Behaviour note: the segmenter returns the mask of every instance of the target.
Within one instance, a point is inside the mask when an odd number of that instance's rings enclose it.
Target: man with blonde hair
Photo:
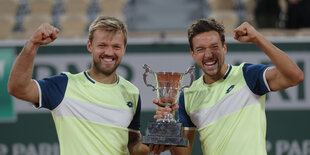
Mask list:
[[[62,155],[89,154],[93,155],[98,154],[120,155],[127,154],[148,154],[150,148],[140,143],[140,113],[141,105],[139,91],[133,84],[116,74],[116,70],[120,63],[125,53],[127,41],[127,32],[125,24],[115,18],[99,16],[89,27],[89,39],[87,43],[87,49],[92,55],[92,65],[89,70],[75,74],[66,72],[40,80],[35,80],[31,79],[35,57],[39,47],[52,42],[58,37],[59,30],[51,25],[46,23],[41,25],[30,38],[17,58],[12,69],[8,84],[8,89],[9,93],[17,98],[30,102],[37,108],[46,108],[51,111],[55,124],[60,145],[60,151]]]

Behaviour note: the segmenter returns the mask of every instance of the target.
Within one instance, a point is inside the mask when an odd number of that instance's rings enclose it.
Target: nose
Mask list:
[[[213,52],[210,50],[206,50],[204,54],[204,56],[208,58],[213,56]]]
[[[109,47],[106,48],[104,52],[105,55],[113,55],[113,48],[109,46]]]

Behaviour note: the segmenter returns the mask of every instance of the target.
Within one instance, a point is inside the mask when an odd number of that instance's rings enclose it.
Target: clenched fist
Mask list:
[[[238,27],[234,30],[234,39],[235,39],[241,42],[253,42],[253,43],[257,42],[257,41],[261,35],[260,33],[256,31],[256,30],[253,26],[246,22],[243,23]]]
[[[43,45],[48,44],[52,42],[56,39],[59,32],[59,29],[47,23],[43,23],[45,24],[41,24],[31,37],[29,41],[35,45]]]

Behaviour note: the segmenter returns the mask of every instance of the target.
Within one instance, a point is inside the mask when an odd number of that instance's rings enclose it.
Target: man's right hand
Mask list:
[[[41,24],[32,36],[31,35],[30,41],[33,45],[37,45],[38,46],[48,44],[52,42],[56,39],[59,32],[59,29],[47,23],[43,23],[45,24]]]
[[[154,114],[154,119],[162,119],[170,112],[172,113],[180,107],[177,104],[173,104],[173,105],[169,107],[165,107],[159,104],[159,100],[157,99],[153,99],[153,103],[157,105],[156,112],[155,116]]]

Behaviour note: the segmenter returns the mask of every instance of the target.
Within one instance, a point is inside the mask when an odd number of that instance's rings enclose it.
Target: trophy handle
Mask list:
[[[143,73],[143,78],[144,82],[147,87],[152,87],[154,92],[154,90],[156,90],[155,86],[154,86],[151,84],[147,83],[147,82],[146,78],[148,73],[153,73],[149,66],[146,64],[144,64],[143,67],[145,70],[144,75]]]
[[[182,75],[185,76],[186,74],[190,74],[190,83],[189,84],[182,87],[181,86],[181,90],[182,92],[184,88],[189,88],[192,84],[192,83],[194,80],[194,73],[193,72],[195,68],[196,67],[192,66],[188,68],[188,70]]]

